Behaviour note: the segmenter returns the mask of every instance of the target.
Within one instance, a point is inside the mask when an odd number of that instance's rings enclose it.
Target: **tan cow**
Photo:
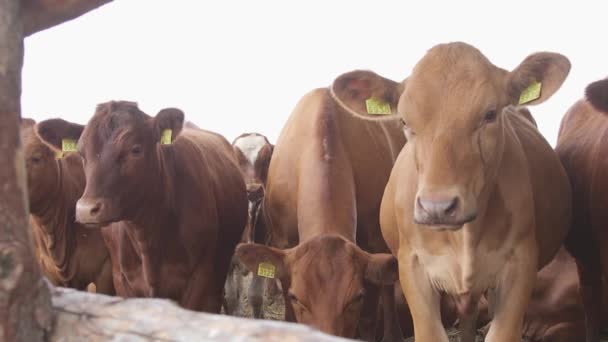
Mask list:
[[[517,109],[518,103],[537,104],[545,101],[557,91],[569,72],[570,64],[566,57],[553,53],[537,53],[529,56],[511,72],[495,67],[478,49],[463,43],[451,43],[434,46],[416,65],[411,75],[404,84],[391,84],[380,78],[338,78],[333,85],[334,93],[349,107],[352,114],[364,119],[386,121],[401,120],[408,139],[395,164],[385,191],[380,214],[383,234],[394,255],[398,256],[400,281],[413,317],[416,340],[435,342],[448,340],[441,321],[439,301],[442,294],[450,295],[458,304],[463,341],[474,341],[478,299],[489,291],[495,314],[486,341],[521,341],[523,318],[533,289],[537,271],[553,258],[566,234],[571,217],[571,195],[567,177],[555,153],[528,118]],[[389,115],[369,115],[365,110],[365,103],[371,97],[393,110]]]
[[[280,279],[286,302],[286,318],[316,327],[327,333],[349,337],[355,336],[359,325],[359,337],[368,340],[374,339],[375,317],[380,288],[385,293],[387,315],[384,339],[388,341],[398,339],[400,334],[394,315],[394,295],[393,286],[397,277],[396,260],[388,252],[379,227],[379,209],[383,191],[394,161],[406,140],[398,122],[366,122],[350,115],[327,89],[315,89],[300,100],[284,127],[276,143],[270,165],[264,205],[264,218],[270,229],[273,248],[259,245],[242,245],[236,249],[242,262],[256,273],[261,262],[270,261],[276,268],[276,277]],[[341,77],[374,76],[372,72],[354,71]],[[384,80],[396,87],[398,83]]]
[[[95,283],[96,292],[107,294],[114,294],[114,290],[110,257],[99,231],[89,229],[75,222],[75,204],[85,188],[85,178],[81,160],[77,154],[65,151],[59,159],[59,151],[42,142],[34,131],[35,121],[23,118],[20,131],[25,154],[30,212],[30,221],[39,264],[46,277],[55,285],[85,290],[90,283]]]

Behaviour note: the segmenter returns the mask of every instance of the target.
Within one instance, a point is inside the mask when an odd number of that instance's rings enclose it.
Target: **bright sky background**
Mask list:
[[[187,119],[202,127],[221,133],[231,141],[240,133],[254,131],[265,134],[274,142],[288,116],[300,98],[314,88],[327,86],[340,74],[356,69],[369,69],[398,82],[406,77],[416,62],[436,43],[464,41],[477,46],[495,65],[511,70],[529,54],[538,51],[554,51],[568,56],[573,65],[569,76],[562,88],[547,102],[531,109],[545,137],[554,145],[561,116],[581,95],[589,82],[608,76],[608,46],[606,42],[608,1],[448,1],[262,0],[237,1],[171,0],[117,0],[112,3],[72,21],[37,34],[27,39],[23,82],[23,116],[42,120],[53,116],[84,124],[93,113],[96,104],[113,99],[135,100],[145,112],[153,116],[162,108],[172,106],[184,109]]]

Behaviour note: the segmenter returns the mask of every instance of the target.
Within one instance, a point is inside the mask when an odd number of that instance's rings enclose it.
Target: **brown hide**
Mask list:
[[[211,312],[220,312],[222,291],[233,251],[241,236],[246,221],[247,203],[244,183],[237,167],[230,144],[220,135],[202,130],[183,128],[184,114],[179,109],[169,108],[162,110],[153,118],[140,111],[135,103],[122,101],[104,103],[98,106],[95,114],[82,132],[73,132],[85,165],[86,187],[77,204],[75,219],[92,227],[98,227],[110,222],[118,223],[101,230],[112,257],[114,281],[118,295],[129,297],[159,297],[173,299],[185,308]],[[67,131],[64,124],[50,120],[39,124],[39,135],[52,142],[57,131]],[[162,131],[172,129],[170,144],[160,144]]]
[[[265,220],[271,231],[271,245],[283,249],[291,247],[287,255],[300,255],[290,263],[281,279],[286,301],[287,318],[316,327],[331,334],[350,337],[356,334],[357,321],[363,334],[373,334],[379,289],[392,286],[364,274],[352,260],[352,254],[388,252],[379,230],[378,213],[380,202],[388,176],[398,152],[405,143],[405,137],[397,120],[379,123],[367,122],[351,116],[328,89],[317,89],[304,96],[299,102],[286,123],[276,143],[270,165],[264,203]],[[268,252],[263,246],[259,247],[250,266],[255,272],[258,263],[263,261]],[[392,287],[390,291],[390,306],[394,305]],[[373,74],[368,72],[359,71],[354,74]],[[369,89],[369,85],[362,84],[361,89]],[[396,87],[398,83],[385,80]],[[351,72],[340,77],[350,77]],[[379,259],[384,254],[375,254]]]
[[[412,314],[416,341],[448,341],[441,322],[440,305],[442,294],[448,294],[455,302],[461,317],[460,326],[465,341],[474,341],[478,298],[489,290],[495,299],[496,313],[487,340],[520,341],[523,318],[538,270],[553,258],[566,234],[570,217],[570,189],[566,175],[555,153],[526,115],[517,108],[519,97],[535,80],[543,83],[540,95],[526,104],[542,103],[558,90],[570,70],[570,64],[564,56],[546,52],[529,55],[512,73],[496,67],[474,47],[463,43],[449,43],[432,47],[415,68],[397,96],[394,88],[380,84],[371,95],[382,98],[394,110],[387,115],[369,115],[363,109],[364,98],[346,102],[352,114],[367,120],[383,121],[401,118],[408,141],[395,164],[385,191],[380,214],[382,232],[391,250],[399,259],[400,281]]]
[[[100,233],[96,230],[90,230],[75,222],[75,204],[85,187],[85,180],[81,159],[73,153],[67,151],[62,158],[57,159],[56,155],[59,151],[43,143],[35,133],[33,120],[24,119],[21,126],[21,136],[25,153],[28,189],[28,197],[30,205],[30,220],[39,263],[44,273],[54,285],[76,288],[84,291],[89,283],[95,283],[97,293],[114,294],[110,258]]]
[[[573,220],[572,229],[566,242],[566,247],[577,262],[581,286],[581,292],[589,325],[589,340],[599,339],[601,304],[599,300],[608,289],[602,285],[602,277],[608,277],[608,230],[606,226],[608,222],[608,212],[605,207],[608,202],[608,158],[606,157],[608,149],[608,117],[597,109],[605,108],[608,91],[608,82],[602,80],[591,84],[587,89],[587,99],[578,101],[567,112],[562,120],[556,150],[570,179],[573,191]]]

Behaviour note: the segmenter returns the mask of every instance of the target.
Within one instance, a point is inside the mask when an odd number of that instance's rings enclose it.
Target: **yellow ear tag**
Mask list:
[[[519,99],[519,103],[520,105],[528,103],[539,98],[541,94],[542,83],[538,82],[533,82],[532,84],[523,91],[522,92]]]
[[[172,134],[172,130],[170,129],[164,129],[162,132],[160,142],[162,145],[166,145],[171,144]]]
[[[366,100],[366,106],[367,112],[368,114],[379,115],[387,115],[391,114],[391,108],[389,103],[383,101],[383,100],[376,97],[371,97]]]
[[[275,278],[275,273],[276,267],[272,264],[263,262],[259,264],[257,274],[262,277],[271,278],[271,279]]]
[[[64,152],[76,152],[77,150],[77,140],[71,139],[62,139],[62,145],[61,143],[62,148],[61,151],[56,153],[56,158],[58,158],[58,159],[63,157]]]

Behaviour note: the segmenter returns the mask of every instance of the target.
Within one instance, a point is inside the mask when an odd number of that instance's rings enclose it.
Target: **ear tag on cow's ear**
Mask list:
[[[388,115],[392,113],[391,110],[390,104],[377,97],[371,97],[366,100],[366,106],[367,112],[368,114],[377,115]]]
[[[166,145],[171,144],[172,134],[172,130],[170,129],[164,129],[162,132],[160,141],[161,145]]]
[[[542,83],[538,82],[533,82],[530,86],[523,90],[521,94],[519,99],[519,103],[520,105],[528,103],[539,98],[541,94]]]
[[[271,279],[275,278],[275,272],[276,268],[273,264],[264,262],[260,263],[259,262],[258,268],[257,275],[262,277],[271,278]]]
[[[56,158],[58,159],[62,158],[64,153],[67,152],[76,152],[77,150],[77,141],[73,139],[69,139],[65,138],[67,139],[62,139],[61,150],[56,153]]]

